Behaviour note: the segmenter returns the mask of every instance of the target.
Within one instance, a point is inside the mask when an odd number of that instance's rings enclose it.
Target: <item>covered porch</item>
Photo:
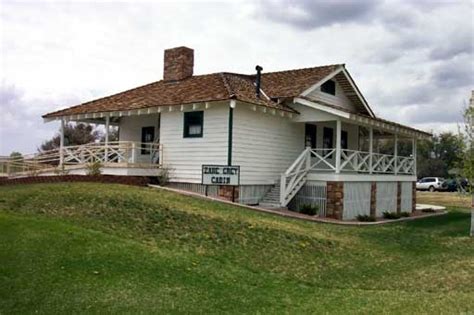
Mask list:
[[[154,137],[141,139],[143,141],[135,141],[139,138],[116,141],[116,139],[111,140],[111,130],[113,126],[119,127],[122,115],[114,116],[110,114],[86,114],[45,120],[47,121],[54,120],[60,120],[59,139],[59,148],[15,157],[3,157],[0,161],[2,176],[17,177],[44,175],[86,175],[91,172],[91,167],[95,164],[100,170],[101,174],[108,175],[151,176],[158,176],[158,170],[163,166],[163,147]],[[80,145],[70,145],[65,133],[66,125],[70,122],[92,124],[98,126],[103,126],[104,133],[101,141],[98,141]],[[133,113],[127,112],[128,116]]]
[[[66,174],[87,175],[90,171],[91,166],[95,164],[99,167],[102,174],[113,175],[148,176],[157,176],[156,170],[162,166],[162,148],[161,144],[136,142],[130,141],[115,141],[111,142],[96,142],[82,145],[62,146],[60,148],[16,157],[5,157],[0,160],[2,176],[15,177],[46,175],[57,175]]]
[[[364,116],[303,99],[297,99],[295,103],[301,114],[294,120],[305,125],[305,148],[288,169],[280,175],[280,206],[286,206],[307,181],[338,182],[412,182],[416,181],[416,155],[417,139],[423,139],[430,135],[411,128],[373,117]],[[312,111],[305,110],[309,107]]]

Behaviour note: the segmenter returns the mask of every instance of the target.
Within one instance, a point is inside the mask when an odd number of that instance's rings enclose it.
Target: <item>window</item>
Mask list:
[[[183,137],[185,138],[198,137],[202,137],[203,135],[203,111],[198,111],[194,112],[185,112],[184,115],[184,126]]]
[[[155,132],[155,128],[152,126],[148,127],[142,127],[141,141],[142,143],[141,150],[141,154],[145,155],[146,154],[150,154],[150,146],[145,144],[148,143],[152,143],[154,142]]]
[[[323,151],[325,156],[327,154],[330,152],[330,149],[333,149],[333,130],[332,128],[324,127],[323,132],[323,149],[327,149]],[[328,157],[331,158],[332,158],[332,154]]]
[[[341,131],[341,149],[346,150],[348,149],[348,135],[347,131]]]
[[[321,91],[328,94],[335,95],[336,95],[336,86],[335,81],[331,80],[324,82],[321,86]]]
[[[316,134],[317,130],[316,125],[308,124],[306,124],[305,127],[305,147],[316,148]]]

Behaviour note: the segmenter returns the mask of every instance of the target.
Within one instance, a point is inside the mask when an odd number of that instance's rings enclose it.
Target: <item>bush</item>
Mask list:
[[[157,177],[156,176],[157,183],[158,185],[163,186],[167,185],[169,181],[170,175],[170,169],[166,167],[164,167],[159,169],[159,173]]]
[[[387,211],[383,212],[383,218],[388,219],[399,219],[401,216],[395,212],[392,212]]]
[[[401,212],[400,215],[400,217],[409,217],[412,215],[408,212]]]
[[[423,209],[420,211],[427,213],[434,213],[437,211],[431,208],[426,208],[428,209]]]
[[[102,175],[101,174],[101,170],[102,166],[101,162],[97,161],[95,161],[95,162],[87,164],[87,175],[96,176]]]
[[[300,213],[313,216],[318,214],[319,212],[319,206],[315,205],[307,204],[305,204],[300,207]]]
[[[367,215],[357,215],[357,217],[356,217],[358,221],[365,222],[375,222],[376,220],[377,219],[373,216]]]

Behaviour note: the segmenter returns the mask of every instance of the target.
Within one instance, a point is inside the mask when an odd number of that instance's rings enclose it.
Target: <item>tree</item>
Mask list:
[[[457,168],[462,161],[465,149],[465,145],[463,137],[450,132],[445,132],[438,135],[433,135],[432,139],[418,142],[417,153],[417,173],[418,177],[436,176],[437,177],[448,177],[450,170]]]
[[[460,168],[464,177],[468,179],[469,183],[469,187],[472,195],[471,220],[471,224],[470,235],[474,236],[474,172],[474,92],[473,90],[469,106],[465,109],[463,114],[464,122],[464,133],[461,134],[464,138],[466,145],[466,149],[463,156],[462,160],[460,164]]]
[[[24,160],[22,154],[19,152],[14,151],[10,154],[9,158],[10,164],[10,172],[14,173],[17,172],[21,171],[23,168],[23,162]]]
[[[88,124],[79,123],[77,124],[66,124],[64,127],[64,139],[65,145],[80,145],[90,143],[95,141],[101,138],[101,133],[92,126]],[[51,139],[43,142],[40,147],[39,151],[41,152],[59,148],[60,144],[60,134],[59,132]]]
[[[464,132],[462,135],[466,144],[466,149],[459,164],[461,171],[463,176],[467,178],[471,184],[474,183],[474,125],[473,127],[474,119],[474,104],[471,104],[471,106],[466,108],[464,112]]]
[[[118,141],[119,141],[119,128],[115,126],[110,126],[109,133],[109,142]],[[101,142],[105,142],[105,132],[101,134],[100,140]]]

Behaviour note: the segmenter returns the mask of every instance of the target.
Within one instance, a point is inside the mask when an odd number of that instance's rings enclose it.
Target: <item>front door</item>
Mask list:
[[[305,124],[305,147],[316,148],[316,134],[317,130],[316,125],[310,124]]]

